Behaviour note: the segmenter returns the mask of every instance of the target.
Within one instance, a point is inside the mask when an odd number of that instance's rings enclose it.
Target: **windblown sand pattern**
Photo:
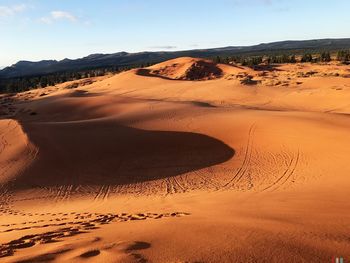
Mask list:
[[[350,258],[349,176],[350,140],[350,70],[348,66],[334,64],[287,64],[279,66],[262,66],[254,70],[246,67],[216,64],[209,61],[192,58],[180,58],[142,69],[136,69],[114,75],[65,83],[48,88],[0,96],[0,262],[289,262],[330,262],[335,257]]]

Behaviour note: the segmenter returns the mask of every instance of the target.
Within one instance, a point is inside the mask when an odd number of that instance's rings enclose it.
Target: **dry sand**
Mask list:
[[[327,65],[299,64],[253,69],[237,66],[219,65],[193,58],[180,58],[147,68],[128,71],[117,75],[57,85],[53,87],[0,97],[0,203],[0,262],[332,262],[332,258],[342,257],[350,261],[350,164],[350,68],[332,63]]]

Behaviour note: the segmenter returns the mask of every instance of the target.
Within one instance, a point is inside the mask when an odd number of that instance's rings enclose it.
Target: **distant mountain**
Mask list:
[[[324,50],[329,50],[350,49],[350,38],[345,39],[324,39],[314,40],[292,41],[286,41],[267,43],[251,46],[232,46],[220,48],[204,49],[168,52],[146,52],[132,53],[122,52],[111,54],[93,54],[83,58],[73,60],[65,59],[60,61],[52,60],[45,60],[37,62],[21,61],[11,66],[0,70],[0,78],[13,78],[25,76],[30,76],[50,74],[65,71],[74,71],[117,66],[119,67],[137,65],[148,63],[155,63],[183,56],[200,57],[226,56],[241,55],[247,54],[254,55],[284,52],[301,52],[308,51],[308,52]]]

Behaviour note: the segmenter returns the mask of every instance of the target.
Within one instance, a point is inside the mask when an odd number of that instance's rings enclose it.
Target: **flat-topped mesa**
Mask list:
[[[188,57],[183,57],[181,58],[173,59],[168,61],[157,64],[147,68],[148,69],[139,70],[138,74],[147,74],[150,76],[156,76],[168,79],[179,80],[206,80],[215,79],[219,78],[223,76],[223,72],[221,68],[215,63],[210,60],[201,59]]]

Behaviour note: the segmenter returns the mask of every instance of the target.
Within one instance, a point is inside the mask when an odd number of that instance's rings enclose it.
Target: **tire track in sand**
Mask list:
[[[256,128],[256,124],[255,123],[251,125],[251,126],[248,133],[248,137],[247,144],[245,152],[244,159],[241,166],[236,173],[236,174],[222,187],[226,189],[231,187],[235,185],[233,184],[239,182],[246,172],[248,170],[250,162],[251,162],[252,154],[252,148],[254,136]],[[238,178],[237,180],[235,179]]]
[[[297,154],[292,156],[287,168],[281,176],[273,183],[269,186],[263,189],[261,192],[271,189],[273,191],[274,191],[282,187],[290,178],[294,173],[296,169],[299,164],[300,158],[300,149],[298,149]]]
[[[96,201],[103,200],[101,201],[107,200],[111,190],[111,186],[108,185],[104,185],[100,187],[94,199],[94,201]]]

